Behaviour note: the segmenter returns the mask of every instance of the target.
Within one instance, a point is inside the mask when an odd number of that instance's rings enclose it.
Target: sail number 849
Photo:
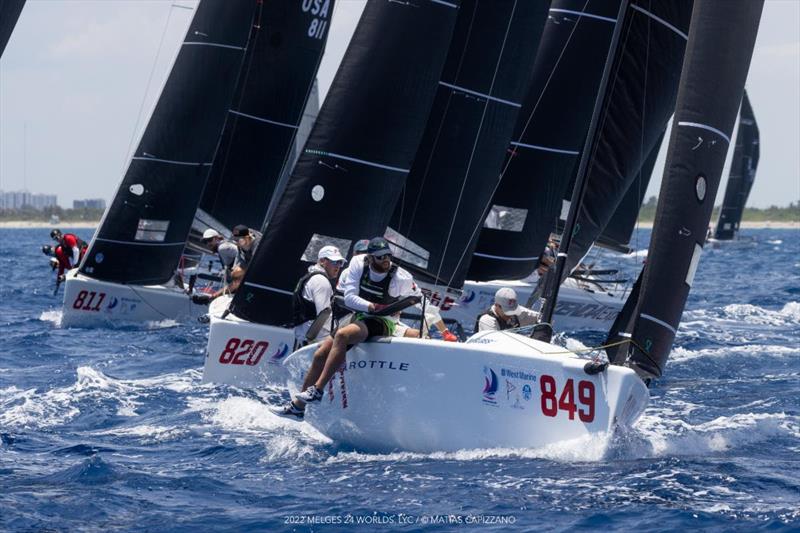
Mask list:
[[[569,420],[574,420],[576,411],[581,422],[591,423],[595,416],[595,385],[590,381],[580,380],[577,385],[577,394],[574,379],[568,379],[559,395],[557,389],[557,385],[554,377],[549,375],[542,375],[540,379],[541,401],[541,410],[544,415],[550,417],[557,417],[559,410],[567,412]],[[575,401],[576,395],[580,406]]]

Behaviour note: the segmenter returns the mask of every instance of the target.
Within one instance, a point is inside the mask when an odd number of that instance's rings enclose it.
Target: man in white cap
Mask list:
[[[293,297],[293,314],[295,326],[295,336],[301,344],[327,338],[330,334],[330,320],[326,320],[320,329],[312,333],[312,337],[308,339],[309,329],[322,312],[330,308],[336,282],[345,260],[337,247],[329,245],[323,247],[319,250],[317,263],[309,267],[307,272],[297,283]]]
[[[238,247],[233,243],[224,239],[224,237],[216,230],[209,228],[204,231],[202,238],[203,244],[213,253],[217,254],[223,269],[229,270],[232,268],[238,254]]]
[[[505,287],[498,290],[495,295],[495,303],[488,309],[477,317],[475,325],[475,332],[484,331],[496,331],[536,324],[539,317],[538,313],[518,304],[516,292],[512,288]]]

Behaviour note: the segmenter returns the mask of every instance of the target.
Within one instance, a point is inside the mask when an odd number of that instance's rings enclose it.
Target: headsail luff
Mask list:
[[[699,262],[712,209],[751,59],[764,0],[741,0],[721,2],[714,0],[695,0],[689,37],[658,206],[639,298],[635,311],[629,365],[645,380],[662,375]]]
[[[491,201],[491,209],[496,212],[507,211],[512,222],[507,226],[483,227],[467,275],[470,280],[518,279],[528,276],[535,268],[550,233],[556,225],[570,179],[574,175],[592,112],[621,0],[553,0],[550,9],[550,16],[545,26],[533,70],[533,82],[523,104],[502,171],[501,179]]]
[[[239,223],[261,230],[272,194],[285,166],[294,161],[292,149],[324,50],[335,0],[326,0],[322,2],[265,2],[253,27],[242,71],[217,154],[200,203],[199,208],[229,229]]]
[[[271,218],[242,285],[234,297],[231,308],[235,314],[252,322],[282,325],[291,320],[291,291],[323,244],[336,244],[346,254],[353,241],[383,234],[418,148],[441,75],[458,10],[458,1],[424,0],[413,3],[372,0],[367,4],[300,158]]]
[[[459,289],[463,284],[482,222],[509,144],[522,102],[530,87],[534,60],[543,28],[548,17],[549,1],[532,2],[516,0],[463,0],[442,76],[425,133],[386,234],[396,258],[421,280]]]
[[[728,240],[736,238],[745,206],[754,181],[760,153],[759,141],[759,130],[746,90],[743,96],[740,113],[740,117],[735,146],[729,177],[723,202],[714,235],[715,240]]]
[[[212,164],[243,61],[257,0],[227,0],[200,2],[153,113],[113,200],[104,216],[81,266],[81,273],[95,279],[126,284],[160,284],[171,279],[179,262],[202,191]]]
[[[2,57],[3,53],[25,4],[25,0],[0,0],[0,57]]]

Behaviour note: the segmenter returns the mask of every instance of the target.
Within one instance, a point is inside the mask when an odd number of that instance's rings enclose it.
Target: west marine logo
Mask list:
[[[274,362],[281,360],[282,358],[286,356],[289,350],[289,346],[285,343],[281,342],[277,350],[269,359]]]
[[[112,310],[112,309],[116,308],[119,303],[119,301],[117,297],[112,297],[112,298],[107,307],[107,310]]]
[[[483,367],[484,377],[483,402],[489,404],[496,405],[495,395],[498,389],[498,378],[496,373],[489,367]]]
[[[464,290],[459,300],[461,303],[465,303],[467,304],[473,301],[476,295],[475,291],[469,290]]]

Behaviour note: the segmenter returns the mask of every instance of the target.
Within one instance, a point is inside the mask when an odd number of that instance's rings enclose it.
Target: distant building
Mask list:
[[[106,203],[104,199],[86,199],[82,200],[73,200],[73,209],[97,209],[104,210],[106,206]]]
[[[0,191],[0,209],[16,209],[31,208],[37,210],[43,210],[49,207],[57,207],[57,195],[52,195],[33,193],[26,191]]]

